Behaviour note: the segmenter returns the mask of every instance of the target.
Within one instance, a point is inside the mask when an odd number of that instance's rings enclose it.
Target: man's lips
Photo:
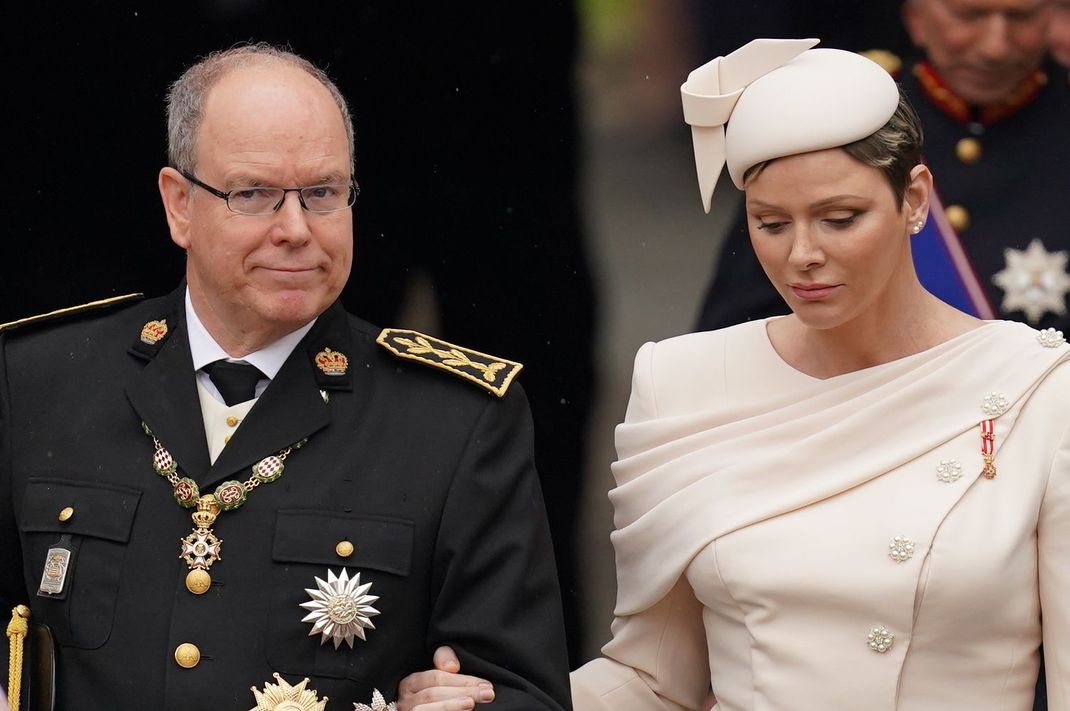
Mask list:
[[[806,284],[794,283],[789,285],[794,293],[801,299],[809,301],[814,301],[824,299],[834,293],[843,286],[817,283],[811,284]]]
[[[273,266],[263,265],[258,268],[268,271],[278,273],[288,273],[299,274],[314,271],[319,268],[315,266]]]

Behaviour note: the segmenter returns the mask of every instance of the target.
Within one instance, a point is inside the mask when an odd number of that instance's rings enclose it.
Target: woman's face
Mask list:
[[[899,289],[917,285],[909,250],[909,230],[912,222],[926,217],[928,191],[924,205],[916,205],[919,195],[913,182],[902,204],[898,204],[886,179],[879,170],[859,162],[838,148],[780,158],[772,162],[746,187],[746,207],[752,244],[765,273],[799,319],[809,327],[831,330],[868,313],[880,314],[883,308],[894,308]],[[914,181],[927,179],[928,172],[920,166],[913,171]]]

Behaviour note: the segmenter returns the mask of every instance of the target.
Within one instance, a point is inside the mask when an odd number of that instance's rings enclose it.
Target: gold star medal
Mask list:
[[[993,282],[1005,291],[1001,307],[1002,312],[1023,311],[1031,324],[1037,325],[1048,311],[1060,316],[1067,313],[1066,295],[1070,290],[1070,276],[1067,272],[1068,251],[1047,252],[1041,240],[1035,238],[1025,250],[1005,249],[1006,267],[993,276]]]
[[[285,681],[278,673],[273,673],[278,684],[266,683],[262,692],[255,687],[250,687],[258,706],[249,711],[324,711],[329,697],[318,698],[315,690],[306,689],[309,679],[305,678],[299,683],[292,686]]]
[[[364,629],[376,629],[370,618],[381,613],[371,605],[379,596],[367,595],[372,583],[360,584],[360,572],[350,579],[345,567],[337,577],[329,568],[327,581],[315,577],[317,589],[304,589],[312,599],[299,605],[311,612],[300,621],[314,623],[308,636],[321,635],[321,646],[330,638],[336,650],[343,640],[353,649],[355,636],[366,641]]]

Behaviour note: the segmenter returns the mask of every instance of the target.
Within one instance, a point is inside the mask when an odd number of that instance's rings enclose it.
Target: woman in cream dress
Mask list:
[[[574,707],[581,710],[699,709],[713,690],[717,711],[884,709],[1031,710],[1043,642],[1050,711],[1070,711],[1070,349],[1061,333],[1007,322],[982,322],[948,307],[921,288],[910,257],[910,238],[926,221],[933,179],[920,160],[920,126],[888,75],[869,60],[838,50],[810,49],[817,41],[759,40],[693,71],[682,88],[686,120],[692,125],[700,187],[707,210],[722,165],[745,195],[752,242],[765,271],[791,308],[793,315],[647,344],[638,351],[626,421],[617,428],[614,503],[618,594],[611,639],[600,658],[572,673]],[[402,694],[402,708],[455,709],[467,682],[414,674],[411,695]]]

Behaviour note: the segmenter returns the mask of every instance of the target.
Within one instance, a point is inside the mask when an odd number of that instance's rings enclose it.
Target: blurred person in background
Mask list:
[[[1070,0],[1054,0],[1055,6],[1052,14],[1052,18],[1049,28],[1049,42],[1052,55],[1054,59],[1066,68],[1070,68]]]

